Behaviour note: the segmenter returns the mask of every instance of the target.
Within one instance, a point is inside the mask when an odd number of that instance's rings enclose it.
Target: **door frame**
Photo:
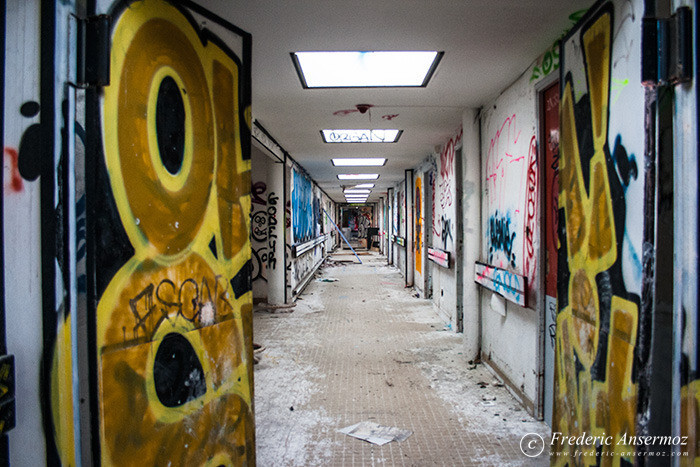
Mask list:
[[[545,420],[545,395],[547,372],[545,365],[545,351],[548,334],[546,322],[546,293],[545,289],[546,281],[546,239],[545,234],[546,214],[546,205],[545,148],[544,140],[546,142],[544,113],[544,93],[553,86],[560,83],[559,71],[554,71],[538,82],[535,86],[535,98],[537,128],[538,186],[538,205],[537,224],[540,231],[539,237],[538,270],[538,289],[540,293],[534,308],[538,315],[537,368],[537,393],[535,403],[535,415],[538,420]],[[554,367],[551,371],[553,377]]]

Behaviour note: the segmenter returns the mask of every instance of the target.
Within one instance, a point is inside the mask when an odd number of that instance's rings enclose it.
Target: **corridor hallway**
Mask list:
[[[358,264],[352,253],[332,255],[296,303],[294,308],[273,310],[256,307],[254,326],[255,341],[266,347],[255,369],[255,402],[257,461],[259,466],[366,465],[430,466],[481,465],[549,465],[548,452],[535,459],[525,457],[518,446],[523,435],[534,432],[548,437],[549,429],[544,423],[534,420],[482,364],[469,365],[462,355],[462,335],[445,329],[430,300],[415,298],[397,269],[386,265],[386,258],[375,253],[361,254],[363,264]],[[364,421],[413,431],[408,440],[377,446],[340,433],[336,430]]]

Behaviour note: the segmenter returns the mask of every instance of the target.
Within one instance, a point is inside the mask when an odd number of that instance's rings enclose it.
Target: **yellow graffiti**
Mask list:
[[[51,372],[51,412],[53,423],[55,443],[62,465],[75,465],[73,410],[73,391],[72,384],[73,374],[72,367],[71,334],[70,319],[59,322],[53,354]]]
[[[214,43],[202,40],[186,17],[170,4],[161,0],[142,0],[127,7],[114,25],[110,84],[104,91],[103,118],[105,159],[111,188],[121,222],[136,253],[112,278],[97,306],[97,339],[102,465],[255,465],[252,399],[252,301],[250,290],[236,286],[249,264],[250,161],[243,158],[241,125],[249,125],[250,109],[245,108],[240,122],[239,64]],[[182,156],[177,170],[167,169],[160,151],[158,122],[159,93],[166,78],[176,84],[184,112]],[[182,398],[166,399],[163,380],[168,382],[162,357],[191,370],[183,386],[198,388]],[[179,348],[169,350],[176,335]]]
[[[609,456],[572,458],[574,446],[554,445],[552,450],[569,451],[569,456],[554,457],[554,464],[596,465],[599,460],[604,465],[619,465],[624,454],[635,450],[619,440],[625,435],[634,436],[637,401],[637,386],[632,380],[632,369],[638,322],[638,305],[618,296],[611,296],[609,314],[609,333],[601,333],[601,312],[601,299],[595,276],[611,267],[618,260],[613,207],[605,155],[607,145],[611,39],[611,13],[605,9],[582,34],[581,39],[585,59],[591,110],[591,122],[576,121],[574,113],[574,95],[571,82],[566,82],[561,103],[561,146],[559,207],[564,209],[566,228],[569,277],[567,306],[558,314],[555,371],[555,399],[553,431],[571,435],[586,433],[596,436],[611,436],[613,440]],[[580,153],[577,138],[577,125],[590,125],[593,143],[593,154],[589,160]],[[606,349],[604,381],[593,380],[591,370],[600,348]],[[586,187],[583,163],[589,164],[590,179]],[[606,345],[600,347],[599,339],[607,339]]]
[[[415,233],[416,231],[415,240],[415,265],[416,271],[420,274],[422,274],[422,249],[423,245],[422,238],[423,213],[422,204],[422,180],[420,177],[416,179],[415,200],[415,226],[416,224]]]
[[[681,447],[681,452],[687,453],[687,456],[681,457],[681,466],[696,466],[700,465],[700,433],[698,429],[698,424],[700,420],[700,380],[696,379],[685,385],[681,389],[681,435],[687,436],[687,444]]]

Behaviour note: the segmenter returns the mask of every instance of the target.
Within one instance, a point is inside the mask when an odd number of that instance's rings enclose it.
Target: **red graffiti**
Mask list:
[[[558,214],[559,170],[559,134],[558,129],[554,130],[551,130],[548,141],[549,150],[552,156],[551,161],[552,177],[550,193],[551,198],[550,202],[551,206],[551,229],[550,234],[555,246],[557,242],[553,240],[558,238]]]
[[[436,238],[441,236],[441,232],[437,229],[438,224],[438,220],[436,220],[435,211],[435,181],[436,175],[434,171],[430,171],[430,177],[429,181],[431,188],[431,216],[433,227],[433,233]]]
[[[6,187],[9,191],[14,193],[18,193],[23,191],[23,181],[21,176],[19,172],[18,163],[18,157],[19,157],[17,149],[9,147],[4,147],[4,155],[9,158],[10,178],[9,182]]]
[[[524,260],[524,270],[525,274],[528,278],[528,289],[533,290],[535,285],[536,263],[535,249],[534,248],[535,234],[537,227],[537,214],[538,202],[537,198],[538,190],[538,180],[539,174],[538,170],[537,149],[537,143],[534,135],[530,140],[529,150],[527,178],[525,197],[526,201],[525,206],[525,219],[523,256]]]
[[[491,140],[487,155],[486,170],[486,174],[487,190],[492,201],[497,197],[502,198],[506,194],[497,190],[498,181],[506,178],[507,166],[513,163],[523,161],[525,157],[514,154],[514,150],[519,138],[520,132],[516,132],[516,115],[515,114],[505,119],[502,125]],[[495,206],[502,208],[504,206]]]
[[[399,114],[389,114],[382,116],[382,119],[384,119],[388,121],[390,121],[399,116]]]
[[[452,206],[453,199],[452,188],[453,184],[454,166],[456,139],[450,139],[443,149],[440,156],[440,179],[439,183],[440,193],[440,205],[443,210],[448,206]]]

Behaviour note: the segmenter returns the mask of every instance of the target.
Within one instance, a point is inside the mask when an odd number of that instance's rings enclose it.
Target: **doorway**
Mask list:
[[[559,161],[559,111],[560,89],[558,80],[539,92],[540,128],[540,156],[543,161],[544,177],[540,180],[544,182],[543,197],[544,215],[540,217],[543,224],[541,229],[544,246],[544,269],[543,273],[545,294],[543,311],[544,317],[544,395],[543,399],[544,411],[544,418],[547,424],[552,425],[552,417],[554,386],[554,370],[557,300],[557,253],[559,242],[558,227]]]

